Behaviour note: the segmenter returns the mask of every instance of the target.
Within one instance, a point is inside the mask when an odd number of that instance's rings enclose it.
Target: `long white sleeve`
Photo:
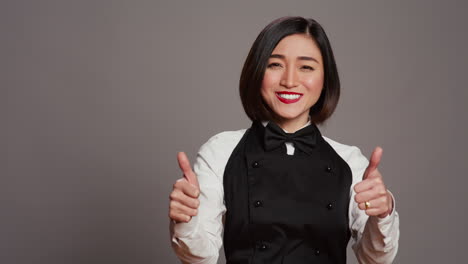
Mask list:
[[[190,222],[177,224],[171,221],[170,226],[171,243],[175,253],[183,263],[204,264],[216,264],[219,256],[219,252],[222,245],[223,222],[223,217],[226,211],[224,203],[223,179],[224,169],[230,155],[245,131],[245,129],[240,131],[224,132],[216,135],[209,139],[199,150],[194,166],[194,171],[198,178],[200,189],[198,215],[193,217]]]
[[[352,247],[359,262],[368,264],[377,263],[381,264],[392,263],[398,251],[399,229],[399,217],[395,205],[395,200],[392,194],[394,207],[391,214],[384,218],[380,218],[376,216],[369,217],[364,210],[359,209],[358,205],[354,199],[355,194],[354,189],[354,185],[362,181],[362,177],[365,170],[369,163],[366,158],[357,147],[351,147],[346,153],[341,151],[345,156],[353,174],[353,183],[351,187],[350,206],[349,204],[350,227],[352,235]]]

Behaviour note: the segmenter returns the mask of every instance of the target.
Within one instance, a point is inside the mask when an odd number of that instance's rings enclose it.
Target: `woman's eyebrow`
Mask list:
[[[315,61],[316,63],[320,63],[315,58],[306,56],[298,56],[297,58],[298,60]],[[285,59],[285,56],[280,54],[272,54],[271,53],[270,58],[274,58]]]

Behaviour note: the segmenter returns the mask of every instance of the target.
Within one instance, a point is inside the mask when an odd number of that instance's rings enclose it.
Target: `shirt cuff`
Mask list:
[[[173,222],[174,228],[174,235],[179,238],[183,238],[190,237],[195,231],[198,227],[199,222],[198,217],[198,215],[194,216],[192,216],[191,220],[187,223],[183,222],[177,223],[173,220],[170,220]]]

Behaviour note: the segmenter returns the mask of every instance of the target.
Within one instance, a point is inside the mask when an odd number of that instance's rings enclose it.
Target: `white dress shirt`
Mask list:
[[[222,132],[210,138],[206,143],[201,146],[194,164],[194,171],[198,178],[200,189],[198,215],[193,217],[188,223],[176,223],[170,220],[170,233],[172,246],[176,254],[183,263],[216,264],[219,256],[219,252],[222,245],[222,236],[224,225],[224,216],[226,209],[224,202],[223,177],[225,167],[232,152],[246,131],[246,129]],[[364,211],[358,208],[358,204],[354,200],[354,185],[362,180],[363,174],[369,162],[357,147],[342,144],[323,136],[323,137],[350,167],[353,177],[350,193],[349,218],[349,227],[351,231],[352,248],[357,258],[360,263],[392,263],[398,249],[399,229],[399,216],[395,209],[395,201],[392,194],[394,207],[392,213],[384,218],[366,215]],[[289,142],[285,142],[288,155],[294,155],[294,145]],[[265,127],[267,122],[262,122]],[[310,125],[310,121],[305,125]]]

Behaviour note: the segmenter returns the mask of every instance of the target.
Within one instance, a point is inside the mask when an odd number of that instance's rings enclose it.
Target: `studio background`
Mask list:
[[[467,89],[466,84],[468,53],[466,1],[268,1],[2,1],[0,8],[1,165],[0,188],[0,264],[125,263],[179,263],[170,246],[168,226],[168,196],[176,179],[182,176],[176,161],[177,151],[185,151],[193,161],[200,146],[216,133],[249,127],[250,123],[243,111],[238,94],[238,82],[242,65],[257,34],[272,20],[285,15],[297,15],[314,18],[325,28],[334,50],[342,84],[342,96],[336,112],[321,130],[324,135],[345,144],[358,146],[368,158],[376,144],[384,148],[381,170],[386,184],[396,197],[396,208],[400,215],[401,233],[399,252],[394,263],[460,263],[466,258],[467,172]],[[354,254],[348,249],[349,263],[356,263]],[[222,250],[219,263],[225,263]]]

